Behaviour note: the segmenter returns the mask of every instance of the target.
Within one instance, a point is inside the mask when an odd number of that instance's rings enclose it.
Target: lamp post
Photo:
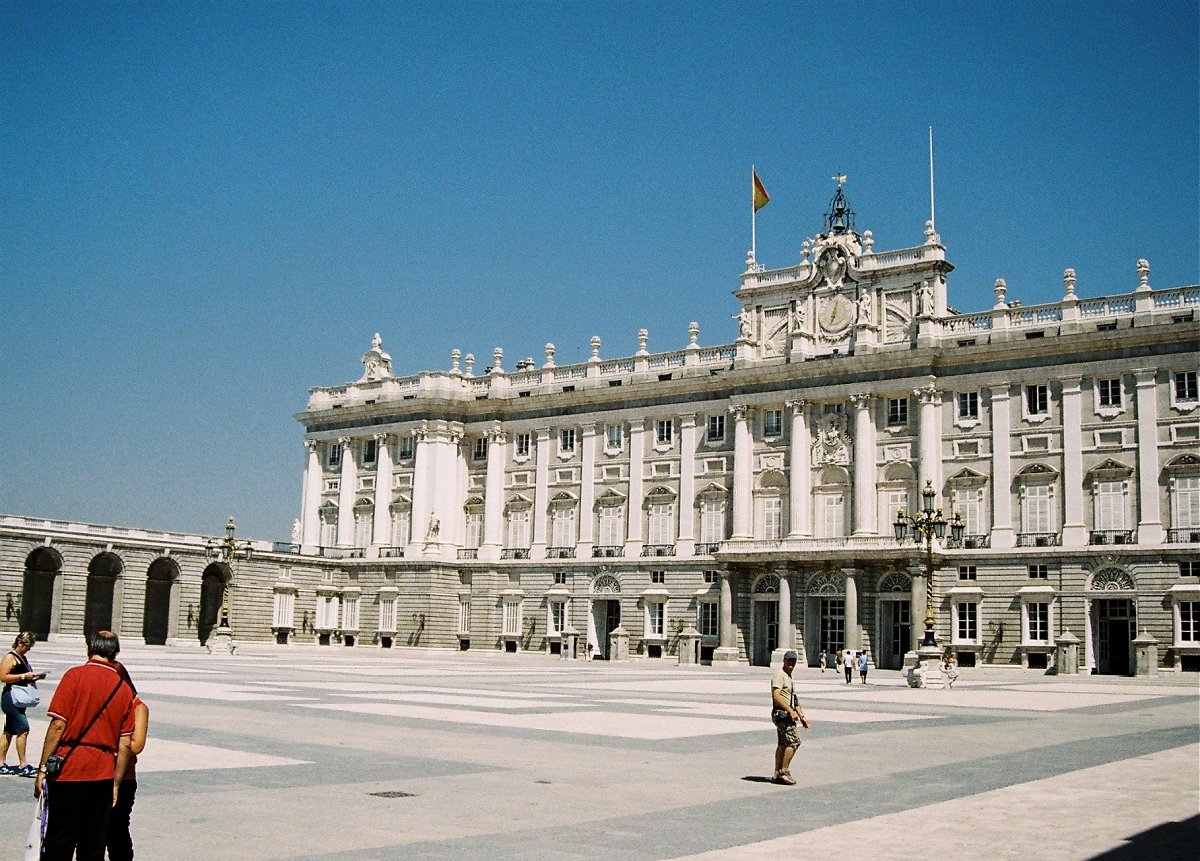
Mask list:
[[[920,652],[931,651],[936,657],[935,615],[933,593],[933,539],[944,539],[947,526],[950,526],[952,541],[961,541],[965,526],[957,512],[951,521],[946,521],[940,508],[935,508],[937,494],[932,485],[932,480],[928,479],[922,493],[922,509],[915,517],[907,515],[903,510],[898,511],[893,526],[897,542],[902,544],[911,531],[913,543],[919,545],[924,538],[926,553],[926,607],[924,623],[924,637],[920,645]]]
[[[235,538],[236,525],[234,519],[231,515],[227,521],[224,538],[218,539],[206,537],[204,550],[206,558],[226,565],[230,570],[229,581],[223,581],[219,622],[216,633],[210,639],[208,645],[210,653],[233,653],[234,647],[229,620],[229,591],[232,585],[234,569],[233,564],[236,559],[250,560],[252,556],[252,543],[247,540],[238,542]]]

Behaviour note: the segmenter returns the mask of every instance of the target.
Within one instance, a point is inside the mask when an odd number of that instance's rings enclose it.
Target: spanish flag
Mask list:
[[[763,207],[770,201],[770,197],[758,176],[756,172],[752,170],[752,201],[753,211],[756,212]]]

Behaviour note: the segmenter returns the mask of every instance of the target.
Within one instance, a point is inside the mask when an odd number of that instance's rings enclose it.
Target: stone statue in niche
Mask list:
[[[805,308],[803,304],[798,303],[792,311],[790,315],[791,319],[790,328],[793,333],[800,333],[805,329],[806,315]]]
[[[918,293],[918,304],[920,316],[929,317],[933,316],[933,290],[929,280],[923,280]]]
[[[857,308],[857,316],[859,325],[870,325],[872,321],[873,302],[871,293],[865,290],[858,299]]]
[[[818,424],[816,437],[812,446],[812,458],[814,466],[829,465],[848,465],[850,458],[847,436],[847,421],[844,415],[837,413],[823,415]]]
[[[427,532],[426,541],[437,541],[440,534],[440,519],[435,515],[431,515]]]

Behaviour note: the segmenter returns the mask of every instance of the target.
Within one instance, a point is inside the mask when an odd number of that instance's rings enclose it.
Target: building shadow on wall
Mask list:
[[[1092,857],[1087,861],[1143,861],[1148,858],[1157,861],[1192,861],[1196,856],[1197,847],[1200,843],[1200,813],[1188,820],[1164,823],[1130,837],[1124,845]]]

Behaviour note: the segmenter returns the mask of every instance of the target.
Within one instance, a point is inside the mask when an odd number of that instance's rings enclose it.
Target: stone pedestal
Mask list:
[[[210,654],[219,654],[232,655],[236,649],[236,645],[232,639],[232,630],[226,625],[218,627],[210,636],[206,644],[207,649]]]
[[[1139,636],[1133,640],[1135,663],[1135,675],[1139,677],[1158,677],[1158,641],[1144,629]]]
[[[678,638],[678,665],[700,665],[700,634],[698,630],[690,626],[680,632]]]
[[[736,663],[740,661],[740,653],[736,647],[726,647],[722,646],[715,649],[713,655],[713,663]]]
[[[627,661],[629,658],[629,635],[620,625],[609,634],[610,644],[610,649],[609,660],[614,661]]]
[[[945,677],[941,670],[941,652],[937,646],[923,646],[916,651],[907,653],[905,657],[905,664],[906,668],[905,677],[910,687],[919,688],[945,688]],[[916,660],[909,666],[910,655]]]
[[[573,660],[579,657],[578,652],[579,632],[572,626],[568,625],[562,630],[560,656],[564,660]]]
[[[1078,659],[1080,640],[1067,629],[1056,639],[1056,675],[1076,675],[1079,670],[1079,663]]]

